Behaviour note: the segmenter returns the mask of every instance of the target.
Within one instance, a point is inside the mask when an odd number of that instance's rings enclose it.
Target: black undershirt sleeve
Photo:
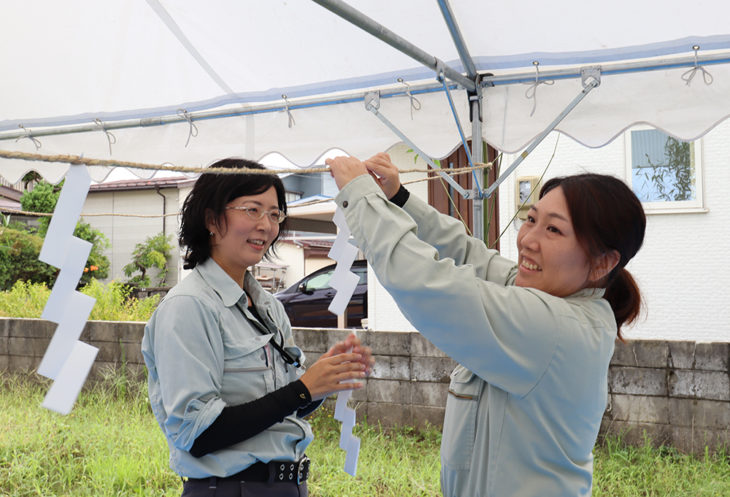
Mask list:
[[[389,201],[402,208],[405,204],[409,198],[410,192],[401,184],[399,189],[394,196],[389,199]]]
[[[308,390],[301,380],[297,380],[256,400],[235,406],[226,406],[212,424],[198,436],[190,450],[191,455],[198,458],[210,453],[240,442],[252,437],[281,421],[287,416],[296,411],[299,416],[304,416],[318,407],[322,402],[312,402],[310,394]]]

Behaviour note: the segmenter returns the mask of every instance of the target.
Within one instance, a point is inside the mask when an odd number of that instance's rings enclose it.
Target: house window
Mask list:
[[[633,129],[628,132],[626,141],[627,171],[634,192],[642,202],[647,213],[704,211],[702,195],[701,141],[688,142],[676,139],[656,129]]]

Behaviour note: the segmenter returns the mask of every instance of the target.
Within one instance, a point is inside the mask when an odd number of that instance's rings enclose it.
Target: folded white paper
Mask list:
[[[90,186],[90,177],[85,166],[74,165],[69,168],[39,256],[40,260],[60,269],[59,273],[41,317],[58,324],[38,370],[40,374],[55,380],[48,392],[42,406],[67,415],[71,410],[95,359],[98,349],[78,340],[96,300],[75,290],[80,278],[92,247],[91,243],[74,237],[73,233]]]
[[[82,342],[77,341],[73,347],[71,353],[65,362],[43,401],[42,406],[65,415],[70,412],[92,366],[98,352],[97,348]]]

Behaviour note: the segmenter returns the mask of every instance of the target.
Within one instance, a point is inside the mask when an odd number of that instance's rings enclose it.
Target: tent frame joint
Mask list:
[[[581,75],[581,81],[584,88],[585,88],[589,85],[591,80],[595,80],[597,84],[595,86],[600,86],[602,69],[601,66],[587,66],[580,69]]]

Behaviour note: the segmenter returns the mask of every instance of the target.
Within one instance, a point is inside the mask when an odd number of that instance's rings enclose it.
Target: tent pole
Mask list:
[[[474,91],[476,86],[474,81],[444,64],[435,57],[422,50],[349,5],[341,0],[312,0],[316,3],[395,48],[405,54],[413,58],[438,73],[439,69],[443,70],[445,77],[463,86],[470,91]]]
[[[476,68],[454,16],[448,0],[437,0],[448,28],[456,47],[469,79],[474,80],[477,76]]]
[[[438,0],[439,6],[468,77],[476,82],[477,76],[476,68],[457,23],[448,0]],[[471,110],[470,114],[472,127],[471,157],[474,163],[483,163],[483,151],[481,109],[481,87],[478,86],[476,91],[469,91],[469,95]],[[484,240],[484,213],[483,206],[484,202],[481,193],[472,199],[472,235],[479,240]]]
[[[257,104],[251,104],[243,108],[239,106],[223,109],[194,111],[188,112],[186,118],[183,113],[162,115],[155,117],[139,118],[110,121],[103,121],[103,128],[108,130],[147,127],[186,122],[188,118],[194,121],[223,118],[285,110],[286,106],[280,101]],[[0,131],[0,141],[27,137],[29,133],[34,137],[61,135],[97,131],[101,130],[100,124],[91,121],[83,123],[44,127],[37,128],[27,124],[24,129],[5,131]],[[365,93],[361,90],[334,96],[290,99],[288,108],[292,110],[321,105],[332,105],[357,101],[362,101]],[[426,93],[443,91],[442,83],[434,82],[409,85],[411,93]],[[405,95],[402,87],[380,90],[380,98]]]
[[[475,163],[479,163],[483,162],[483,146],[482,133],[481,110],[481,90],[474,98],[470,100],[471,107],[472,131],[472,159]],[[483,195],[479,194],[472,199],[472,215],[473,225],[472,236],[478,239],[486,242],[484,230],[484,204]]]

